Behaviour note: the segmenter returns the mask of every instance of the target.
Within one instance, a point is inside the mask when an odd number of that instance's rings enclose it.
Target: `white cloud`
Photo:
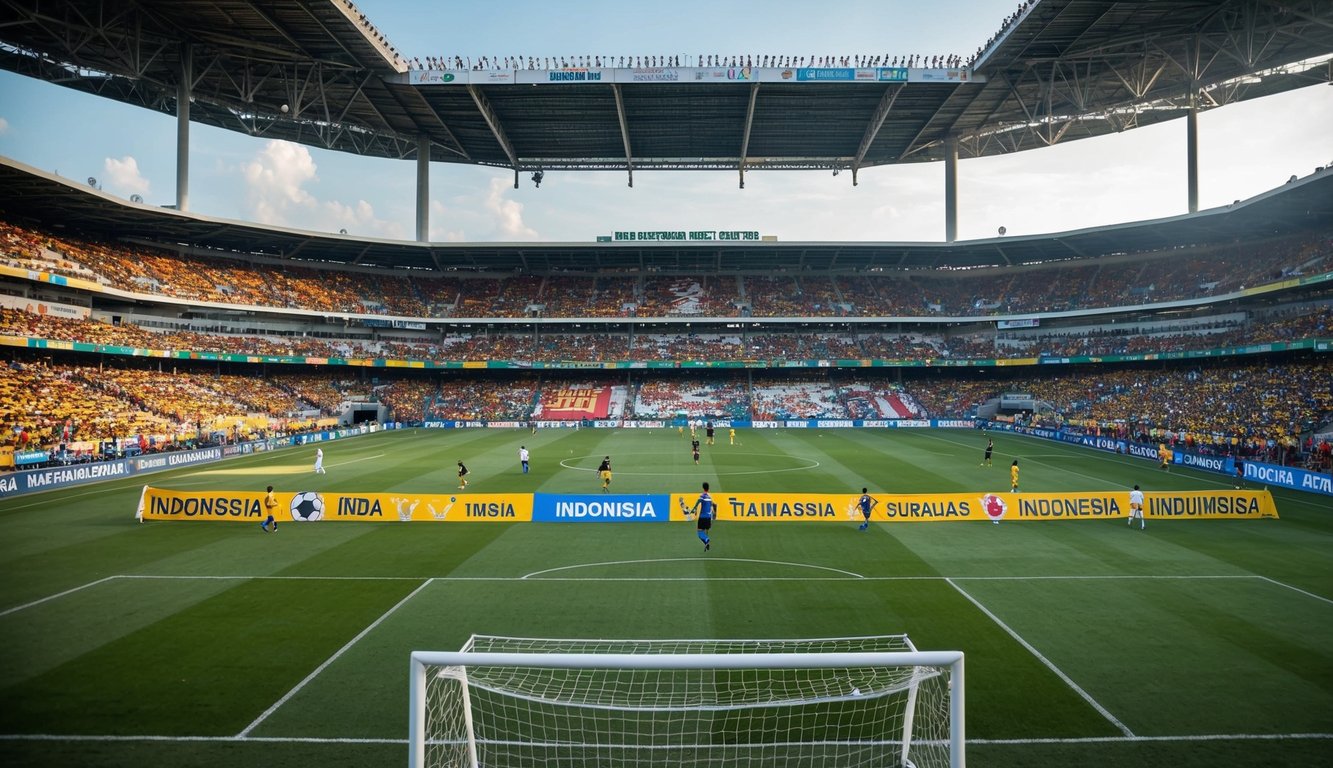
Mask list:
[[[523,204],[504,198],[505,191],[511,187],[506,180],[499,178],[490,179],[489,193],[485,201],[485,209],[493,218],[496,229],[497,239],[501,241],[532,240],[538,239],[537,232],[523,222]]]
[[[350,204],[340,200],[321,200],[305,187],[319,182],[316,163],[308,148],[289,142],[274,140],[267,142],[257,155],[241,167],[246,187],[247,204],[250,216],[262,223],[286,227],[333,232],[345,229],[351,234],[385,238],[403,239],[406,234],[401,224],[378,217],[371,203],[361,198]]]
[[[149,190],[150,184],[140,171],[136,160],[131,154],[119,159],[107,157],[104,162],[104,175],[103,184],[110,192],[126,196],[133,194],[145,195]]]

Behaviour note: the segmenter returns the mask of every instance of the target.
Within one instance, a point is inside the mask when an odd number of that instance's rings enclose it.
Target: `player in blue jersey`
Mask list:
[[[709,551],[711,544],[709,533],[715,513],[714,503],[709,492],[710,486],[708,482],[702,482],[702,491],[695,503],[690,510],[690,514],[697,514],[697,536],[703,542],[705,551]]]
[[[857,506],[865,518],[865,521],[857,529],[865,532],[868,528],[873,508],[878,504],[878,500],[871,497],[868,493],[868,488],[863,487],[862,494],[857,502]]]

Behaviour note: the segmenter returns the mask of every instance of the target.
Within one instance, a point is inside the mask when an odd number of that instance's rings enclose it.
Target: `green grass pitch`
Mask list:
[[[471,633],[563,637],[807,637],[908,633],[919,648],[966,651],[968,761],[977,766],[1326,766],[1333,751],[1333,506],[1327,498],[1275,491],[1280,520],[1150,521],[1142,533],[1119,520],[976,523],[880,523],[859,534],[854,523],[720,523],[706,557],[691,524],[291,524],[268,536],[252,523],[133,521],[140,484],[189,489],[454,492],[456,460],[471,468],[469,492],[597,492],[596,462],[614,456],[614,492],[693,492],[704,479],[721,491],[896,492],[1008,491],[1008,463],[1021,458],[1023,491],[1219,488],[1226,478],[1000,433],[993,468],[978,467],[985,439],[979,432],[948,430],[740,430],[734,447],[723,433],[694,466],[686,437],[660,430],[409,430],[325,444],[327,475],[312,474],[313,446],[249,456],[217,464],[0,501],[0,759],[7,765],[401,766],[406,762],[408,655],[412,649],[456,650]],[[520,473],[518,445],[532,451],[532,473]]]

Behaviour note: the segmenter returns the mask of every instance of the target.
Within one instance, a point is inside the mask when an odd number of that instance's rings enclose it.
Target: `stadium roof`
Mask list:
[[[1159,0],[1149,3],[1082,0],[1038,0],[982,52],[964,83],[958,71],[941,73],[942,82],[880,82],[782,82],[758,82],[686,80],[683,69],[677,82],[548,82],[517,87],[517,72],[497,83],[414,84],[405,57],[347,0],[0,0],[0,68],[173,115],[187,42],[193,75],[191,120],[236,131],[370,156],[415,158],[420,135],[429,138],[432,160],[531,170],[576,169],[671,169],[856,168],[940,159],[946,137],[957,137],[962,157],[1002,154],[1147,125],[1183,115],[1192,96],[1203,109],[1331,80],[1329,56],[1333,54],[1333,4],[1325,0]]]
[[[0,219],[83,237],[194,246],[222,252],[376,267],[495,273],[606,272],[650,272],[704,274],[754,271],[851,272],[1003,266],[1259,240],[1308,232],[1327,233],[1333,225],[1333,167],[1233,205],[1170,218],[1044,235],[1007,237],[951,243],[835,242],[534,243],[421,243],[370,239],[275,228],[130,203],[80,183],[42,172],[7,158],[0,158]]]

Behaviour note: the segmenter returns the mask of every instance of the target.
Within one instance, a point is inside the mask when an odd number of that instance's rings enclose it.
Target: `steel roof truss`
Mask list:
[[[489,101],[477,86],[468,84],[467,89],[469,93],[497,142],[505,153],[511,165],[517,172],[519,165],[517,156],[507,136],[499,119]]]
[[[622,90],[618,84],[612,84],[620,130],[624,147],[626,169],[628,176],[628,186],[633,188],[633,154],[629,132]]]

